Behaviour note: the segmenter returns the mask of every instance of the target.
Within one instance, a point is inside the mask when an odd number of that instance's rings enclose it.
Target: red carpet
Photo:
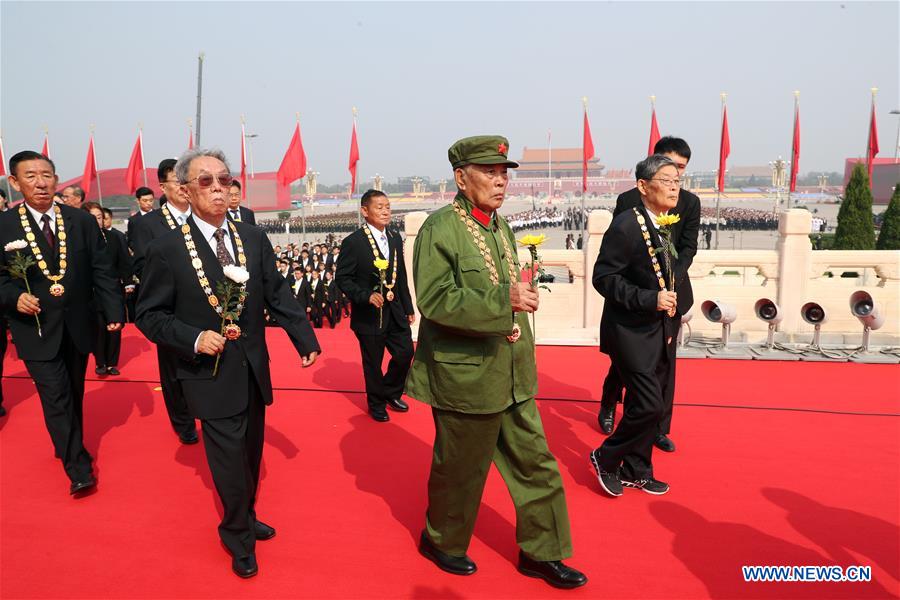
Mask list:
[[[657,476],[673,485],[670,494],[658,498],[629,490],[618,500],[602,496],[586,456],[603,438],[595,423],[600,384],[608,363],[594,348],[539,347],[540,405],[549,442],[558,459],[566,487],[575,546],[572,562],[592,579],[585,588],[565,593],[517,574],[513,508],[499,475],[491,473],[470,553],[480,570],[464,579],[443,573],[415,552],[422,525],[433,427],[428,409],[417,403],[387,424],[374,423],[365,413],[356,340],[346,328],[319,333],[325,353],[314,367],[305,371],[280,330],[269,332],[277,402],[269,411],[259,516],[279,529],[275,539],[257,544],[260,574],[247,582],[234,577],[216,535],[216,502],[201,446],[181,447],[168,425],[157,383],[153,348],[130,326],[123,345],[122,377],[96,381],[91,362],[85,402],[86,444],[97,460],[98,492],[77,500],[67,496],[68,481],[53,454],[34,387],[10,346],[3,383],[8,416],[0,420],[0,598],[702,598],[872,598],[900,596],[900,387],[897,366],[697,360],[680,362],[673,436],[679,450],[673,454],[655,453]],[[871,565],[873,581],[866,583],[743,583],[740,565]]]

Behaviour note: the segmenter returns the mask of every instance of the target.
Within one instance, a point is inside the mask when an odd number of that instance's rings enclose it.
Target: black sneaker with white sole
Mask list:
[[[622,486],[631,488],[640,489],[645,492],[654,495],[663,495],[669,491],[669,486],[668,484],[650,477],[649,478],[635,479],[621,478],[621,484]]]
[[[616,472],[608,472],[602,469],[600,465],[600,449],[598,448],[591,452],[590,456],[591,464],[597,473],[599,482],[602,489],[609,495],[613,497],[617,497],[623,495],[623,487],[618,475]]]

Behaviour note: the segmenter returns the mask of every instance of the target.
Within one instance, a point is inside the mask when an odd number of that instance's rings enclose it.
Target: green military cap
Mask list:
[[[487,165],[502,164],[508,167],[517,168],[519,164],[508,159],[509,143],[506,137],[494,135],[482,135],[469,137],[458,140],[448,149],[448,158],[454,170],[467,164],[483,164]]]

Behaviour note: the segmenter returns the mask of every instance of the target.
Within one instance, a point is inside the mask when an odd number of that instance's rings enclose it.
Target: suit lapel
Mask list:
[[[643,205],[642,203],[638,208],[644,216],[646,222],[646,226],[651,237],[651,243],[653,244],[653,248],[660,248],[662,245],[661,239],[656,228],[652,222],[652,217]],[[668,279],[668,272],[665,265],[665,262],[661,254],[657,256],[658,263],[664,276]],[[652,263],[652,257],[648,255],[648,266],[653,272]]]

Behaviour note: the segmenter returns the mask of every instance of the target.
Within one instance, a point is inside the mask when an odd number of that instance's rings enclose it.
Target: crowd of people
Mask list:
[[[342,213],[332,213],[305,217],[305,229],[308,234],[326,234],[349,233],[358,229],[360,225],[358,216],[356,212],[344,212]],[[267,219],[259,220],[256,224],[269,234],[296,233],[302,232],[304,226],[302,217],[295,215],[287,219]],[[394,215],[390,225],[393,230],[399,231],[403,229],[403,216]]]
[[[720,208],[719,215],[719,230],[776,230],[778,226],[778,218],[772,211],[735,207]],[[701,210],[701,226],[715,229],[716,219],[716,209],[704,206]]]

